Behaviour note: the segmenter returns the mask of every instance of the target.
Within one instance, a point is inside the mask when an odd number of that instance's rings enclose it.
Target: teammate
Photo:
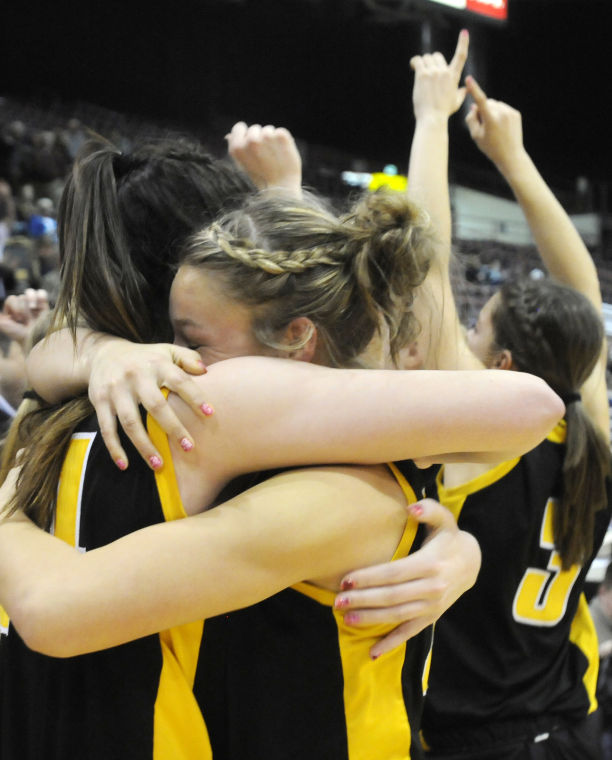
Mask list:
[[[597,641],[582,590],[589,565],[598,550],[611,517],[605,484],[610,471],[609,426],[605,380],[605,344],[600,315],[601,303],[595,266],[572,224],[542,179],[523,147],[520,113],[504,104],[488,99],[472,77],[465,83],[475,102],[466,118],[472,137],[508,181],[524,211],[545,264],[556,281],[509,282],[484,308],[466,342],[474,354],[471,358],[457,328],[447,267],[450,244],[450,216],[446,175],[447,117],[456,109],[458,76],[439,54],[414,58],[416,131],[411,154],[410,181],[421,187],[441,232],[447,252],[429,285],[445,293],[445,322],[439,356],[446,366],[483,366],[534,372],[545,379],[566,401],[567,413],[542,444],[523,456],[504,461],[495,467],[445,464],[437,482],[439,499],[454,513],[459,525],[477,535],[484,555],[478,583],[438,622],[423,724],[428,757],[444,759],[599,758],[595,693],[597,674]],[[346,611],[345,622],[395,621],[419,610],[403,603],[401,564],[351,574],[344,586],[358,588],[394,583],[392,589],[347,592],[336,602]],[[374,648],[375,655],[392,645],[400,635],[397,629],[392,638]],[[404,635],[410,635],[410,623],[402,627]],[[393,603],[394,610],[377,609]]]
[[[106,550],[79,555],[40,532],[32,540],[46,539],[69,563],[55,569],[83,586],[73,595],[49,564],[44,575],[59,596],[42,589],[38,549],[19,567],[28,525],[19,521],[3,525],[1,598],[29,645],[61,656],[88,651],[244,605],[309,577],[332,594],[338,575],[355,563],[356,546],[373,561],[418,546],[413,520],[407,526],[401,504],[415,495],[398,474],[404,490],[382,469],[284,473],[263,487],[197,518],[198,524],[176,534],[178,552],[173,556],[171,533],[162,535],[163,551],[155,549],[156,532],[123,537],[110,552],[128,550],[123,560],[111,556],[102,593],[116,594],[116,572],[121,573],[121,597],[109,606],[89,583],[104,576],[95,568],[74,574],[73,559],[105,563]],[[343,223],[298,201],[259,200],[195,243],[197,256],[181,269],[174,286],[173,313],[175,331],[213,356],[223,353],[290,351],[304,359],[349,361],[366,347],[380,326],[389,330],[392,351],[406,338],[413,323],[405,308],[407,298],[425,273],[429,243],[422,221],[405,201],[378,196],[365,204]],[[47,717],[37,734],[66,757],[86,745],[91,756],[129,753],[206,756],[208,740],[193,693],[202,622],[125,647],[115,658],[115,650],[66,662],[39,660],[22,646],[11,623],[2,651],[6,661],[1,733],[7,757],[38,756],[37,738],[20,730],[14,710],[20,690],[41,699],[31,714]],[[308,388],[311,404],[328,391],[315,378],[326,371],[296,362],[290,400],[286,384],[291,375],[273,372],[265,360],[244,363],[253,369],[246,386],[255,394],[265,371],[268,397],[286,398],[266,432],[240,434],[239,425],[252,420],[252,395],[245,399],[234,376],[241,362],[219,362],[204,379],[218,413],[200,428],[208,430],[208,447],[200,436],[192,453],[156,434],[166,465],[156,473],[158,497],[148,470],[121,472],[99,458],[98,437],[90,434],[73,439],[64,464],[54,530],[76,546],[95,547],[139,526],[177,516],[203,509],[232,475],[268,464],[291,465],[305,460],[282,426],[300,424],[299,434],[309,440],[319,423],[309,407],[282,423],[301,388]],[[411,739],[406,706],[402,715],[389,713],[379,728],[379,715],[359,717],[406,751]],[[499,384],[524,390],[535,388],[538,396],[522,425],[543,401],[550,405],[544,417],[560,413],[555,397],[527,376],[524,381]],[[41,462],[36,453],[53,439],[52,422],[24,457],[23,483]],[[288,443],[272,456],[250,448],[271,432],[287,435]],[[444,420],[446,444],[477,448],[476,432],[450,433],[450,421]],[[335,721],[334,747],[342,736],[352,754],[356,744],[345,724]],[[467,376],[464,385],[475,410],[486,383],[471,385]],[[365,390],[360,369],[345,374],[345,388]],[[48,514],[41,499],[25,508],[43,525]],[[113,703],[118,678],[126,679],[140,696],[137,701],[127,688]],[[356,653],[365,671],[371,638],[369,634]],[[148,611],[137,574],[141,572],[146,588],[157,595]],[[81,605],[84,601],[106,616],[101,626]],[[345,521],[350,507],[354,542],[346,539]],[[116,718],[130,702],[130,726]],[[395,695],[400,693],[401,658],[396,666]],[[399,373],[388,373],[389,392]],[[199,534],[199,551],[187,545]],[[377,690],[382,682],[376,678],[367,688]],[[256,300],[255,321],[247,309]],[[446,399],[440,411],[453,415]],[[162,528],[183,528],[181,520]],[[297,490],[304,481],[309,486],[305,493]],[[415,640],[408,652],[424,645]],[[439,375],[440,388],[450,379]],[[338,496],[347,508],[337,510]],[[154,556],[156,569],[145,566]],[[333,621],[329,600],[326,617]],[[254,241],[245,240],[245,226]]]

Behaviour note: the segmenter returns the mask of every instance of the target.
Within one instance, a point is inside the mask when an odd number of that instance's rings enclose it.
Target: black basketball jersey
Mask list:
[[[250,757],[271,760],[412,760],[422,757],[418,733],[431,639],[431,628],[374,662],[367,653],[377,639],[392,629],[394,625],[352,628],[344,624],[342,615],[333,608],[335,593],[303,582],[248,608],[207,620],[204,627],[203,647],[194,688],[206,720],[215,760],[243,760]],[[405,556],[419,548],[426,531],[410,518],[394,558]],[[410,504],[416,500],[414,491],[396,467],[391,467]]]
[[[28,649],[5,616],[0,641],[0,759],[9,760],[201,760],[211,756],[204,721],[192,691],[203,626],[202,622],[186,625],[99,652],[65,659],[44,656]],[[148,431],[164,457],[165,467],[154,475],[127,441],[123,442],[130,455],[130,469],[121,473],[112,462],[100,436],[95,418],[91,418],[73,437],[61,474],[53,529],[54,534],[83,551],[94,549],[147,525],[184,516],[166,436],[151,419]]]
[[[501,464],[466,484],[446,489],[438,477],[438,497],[456,516],[460,527],[476,536],[482,550],[482,567],[476,584],[457,601],[437,623],[429,685],[423,719],[423,736],[431,748],[458,747],[458,736],[469,745],[469,735],[484,727],[549,716],[568,721],[579,721],[596,708],[595,691],[598,663],[597,638],[582,589],[589,566],[601,543],[610,520],[610,508],[597,513],[593,557],[585,565],[563,570],[554,544],[552,522],[560,493],[566,422],[562,421],[545,441],[524,456]]]

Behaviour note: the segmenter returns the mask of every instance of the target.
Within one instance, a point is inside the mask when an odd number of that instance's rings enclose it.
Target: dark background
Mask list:
[[[405,164],[412,125],[410,56],[421,51],[425,18],[430,25],[433,47],[451,56],[459,29],[465,25],[472,34],[471,68],[491,96],[508,101],[523,112],[526,145],[550,181],[569,184],[580,174],[597,181],[612,180],[611,126],[612,14],[608,0],[509,0],[509,20],[504,26],[441,10],[427,14],[417,0],[164,0],[154,5],[113,0],[77,5],[55,2],[36,9],[16,0],[3,4],[0,32],[1,52],[4,58],[0,95],[41,100],[89,101],[112,109],[205,129],[220,137],[236,119],[288,126],[299,138],[384,163]],[[453,155],[456,161],[485,166],[471,144],[460,119],[453,126]]]

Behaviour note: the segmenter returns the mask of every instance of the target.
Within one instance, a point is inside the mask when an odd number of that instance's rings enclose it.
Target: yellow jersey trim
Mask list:
[[[326,606],[331,607],[338,633],[338,641],[344,680],[344,690],[343,694],[346,722],[348,753],[349,760],[407,760],[410,754],[411,730],[405,706],[401,676],[405,659],[406,643],[375,661],[370,659],[369,650],[378,639],[391,631],[395,625],[381,624],[358,628],[346,625],[342,613],[332,608],[336,592],[303,582],[293,585],[293,589]],[[417,521],[409,517],[392,559],[398,559],[408,554],[414,540],[418,526]],[[389,468],[401,487],[408,504],[418,501],[414,491],[396,466],[389,463]],[[429,659],[423,677],[428,671]]]
[[[193,692],[193,688],[205,621],[197,621],[160,632],[159,636],[162,655],[162,665],[154,715],[153,760],[212,760],[212,750],[204,720]],[[167,436],[155,420],[148,414],[147,419],[147,430],[164,463],[163,467],[154,474],[163,513],[166,521],[187,517],[183,506]]]

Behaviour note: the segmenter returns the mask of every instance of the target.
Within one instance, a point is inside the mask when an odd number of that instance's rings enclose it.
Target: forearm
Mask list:
[[[547,269],[555,279],[578,290],[588,297],[597,308],[601,308],[601,297],[596,269],[590,254],[571,220],[540,174],[527,152],[523,148],[497,167],[510,186],[525,215],[539,252]]]
[[[358,558],[373,564],[391,556],[403,529],[406,514],[397,502],[397,486],[384,468],[323,468],[285,473],[243,494],[224,505],[196,517],[150,526],[100,548],[83,554],[38,529],[23,518],[0,525],[0,601],[29,647],[49,655],[64,657],[113,646],[161,630],[250,605],[306,578],[340,576],[358,563]]]
[[[290,361],[250,357],[212,364],[207,375],[198,379],[217,413],[203,424],[188,416],[182,421],[199,434],[194,454],[203,457],[201,466],[242,468],[247,471],[320,462],[377,463],[383,461],[430,456],[444,452],[525,452],[541,441],[563,415],[564,406],[544,382],[525,373],[503,373],[483,370],[451,372],[429,371],[339,370]],[[249,393],[230,382],[237,373],[249,376]],[[193,414],[184,404],[172,397],[178,414]]]
[[[451,235],[451,225],[450,202],[448,184],[448,156],[449,150],[448,127],[448,117],[440,113],[431,113],[418,118],[411,147],[408,180],[408,192],[411,198],[424,207],[431,216],[440,244],[440,255],[445,256],[447,261],[450,253]]]
[[[36,392],[49,403],[58,403],[68,398],[74,397],[87,391],[89,381],[92,359],[94,352],[110,341],[117,341],[121,339],[93,332],[86,328],[78,328],[75,343],[69,330],[65,328],[51,334],[32,349],[26,361],[26,369],[29,382]]]

